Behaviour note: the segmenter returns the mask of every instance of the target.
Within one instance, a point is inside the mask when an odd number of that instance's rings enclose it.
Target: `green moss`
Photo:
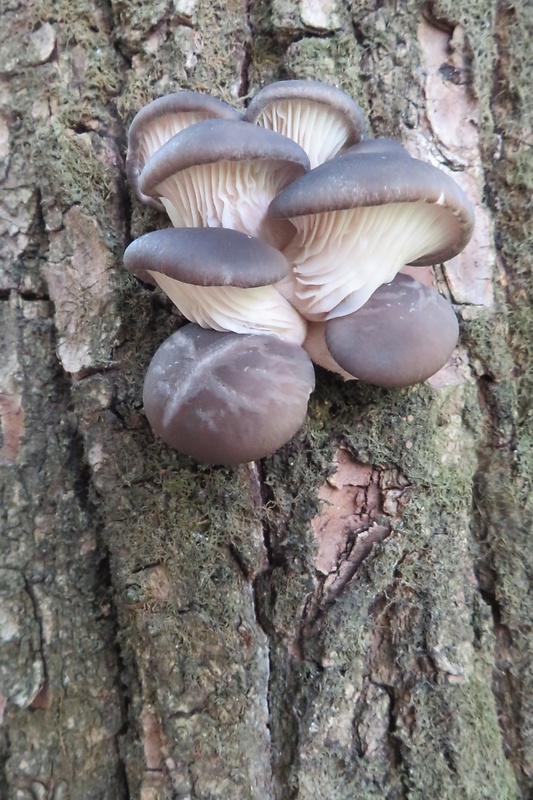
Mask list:
[[[37,0],[32,5],[32,23],[47,22],[52,26],[57,39],[58,65],[52,65],[47,72],[48,79],[43,87],[45,96],[51,96],[57,104],[57,114],[62,124],[75,129],[81,126],[92,126],[96,118],[109,126],[113,120],[113,107],[109,100],[118,94],[122,81],[121,74],[124,64],[118,50],[109,46],[112,27],[112,22],[107,12],[89,0],[84,0],[74,5],[66,0],[54,2],[47,0]],[[61,64],[63,60],[66,70],[71,71],[75,80],[66,83],[62,76]]]
[[[342,89],[359,102],[365,101],[363,81],[360,66],[362,51],[354,37],[342,34],[338,34],[325,38],[310,37],[301,39],[289,46],[285,57],[286,77],[318,80],[333,84]]]
[[[215,3],[199,0],[195,9],[195,18],[201,21],[201,32],[185,20],[178,20],[164,7],[127,2],[119,5],[120,17],[133,21],[133,28],[128,28],[124,46],[129,54],[134,54],[137,69],[128,73],[126,83],[117,108],[127,123],[142,106],[156,97],[175,91],[188,89],[216,96],[233,105],[239,105],[241,88],[238,80],[248,35],[242,6],[235,0],[229,3]]]
[[[80,206],[86,211],[88,216],[97,220],[110,237],[109,244],[117,244],[110,221],[107,202],[111,193],[117,189],[117,171],[106,162],[105,158],[99,157],[100,143],[97,135],[88,133],[76,134],[58,122],[36,132],[35,138],[31,147],[33,158],[39,170],[40,184],[47,196],[54,196],[59,206],[66,209],[74,205]]]
[[[421,800],[431,795],[448,800],[463,796],[467,800],[491,800],[496,797],[506,800],[513,800],[520,796],[510,768],[502,754],[499,728],[490,687],[484,676],[476,676],[463,687],[442,687],[420,686],[411,694],[411,701],[413,721],[411,731],[401,730],[396,734],[402,743],[402,751],[406,764],[406,780],[410,798]]]

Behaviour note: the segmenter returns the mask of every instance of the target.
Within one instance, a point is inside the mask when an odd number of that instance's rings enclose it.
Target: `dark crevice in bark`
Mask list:
[[[10,783],[8,779],[8,763],[11,753],[11,749],[8,729],[6,725],[4,724],[0,733],[0,798],[8,798],[10,790]]]
[[[95,570],[92,586],[95,609],[105,607],[105,635],[110,671],[121,714],[122,724],[116,735],[115,748],[116,757],[117,785],[121,790],[120,800],[130,800],[130,794],[126,766],[120,747],[121,739],[127,736],[129,729],[129,688],[125,679],[126,671],[119,637],[120,627],[115,599],[109,550],[103,538],[104,523],[101,518],[98,508],[98,492],[93,484],[91,468],[86,457],[85,444],[80,431],[73,429],[65,467],[72,477],[72,485],[77,499],[90,524],[94,531],[97,545],[98,560]],[[61,372],[66,407],[72,406],[71,391],[71,383],[67,376]],[[95,615],[96,620],[103,619],[101,615]]]
[[[130,728],[130,688],[126,681],[126,668],[119,637],[120,627],[113,589],[110,557],[108,549],[100,542],[102,557],[99,566],[97,577],[97,583],[104,588],[107,607],[106,620],[111,630],[110,643],[110,649],[113,653],[113,660],[116,665],[114,683],[121,707],[122,725],[117,735],[116,749],[117,757],[117,782],[123,792],[123,800],[130,800],[130,793],[126,765],[121,748],[121,740],[127,738]]]
[[[298,756],[299,748],[299,731],[297,706],[298,678],[294,675],[290,657],[286,651],[286,646],[272,621],[270,613],[277,601],[275,589],[272,584],[272,574],[275,569],[282,569],[286,567],[286,560],[277,547],[275,529],[263,513],[262,518],[263,541],[267,558],[266,568],[259,573],[253,582],[253,590],[256,618],[267,639],[269,670],[269,677],[266,701],[267,705],[271,743],[271,764],[273,795],[277,800],[295,800],[298,795],[298,790],[287,788]],[[262,462],[257,462],[257,469],[261,509],[274,504],[274,496],[266,480],[265,467]]]
[[[502,739],[503,752],[513,766],[518,784],[525,789],[527,784],[521,767],[522,737],[523,724],[519,699],[524,689],[520,686],[522,672],[515,662],[513,632],[506,623],[505,609],[499,599],[501,578],[499,572],[499,557],[496,539],[502,527],[518,531],[521,524],[510,494],[509,480],[515,472],[513,454],[515,447],[516,428],[514,422],[515,413],[508,400],[500,398],[500,383],[489,372],[477,378],[479,404],[486,418],[486,436],[478,451],[478,465],[473,484],[472,532],[480,552],[473,568],[481,599],[490,609],[495,646],[492,687]],[[476,356],[475,346],[470,357]]]
[[[50,298],[48,294],[37,293],[33,291],[29,290],[18,290],[17,293],[23,300],[28,301],[50,301]]]
[[[397,734],[398,726],[398,708],[400,704],[400,693],[392,687],[384,684],[372,682],[375,685],[382,689],[389,696],[387,740],[391,765],[391,769],[399,776],[401,791],[403,800],[408,800],[410,792],[406,776],[406,767],[403,756],[402,744]]]
[[[112,0],[98,0],[104,16],[108,23],[109,29],[109,43],[123,62],[125,70],[132,70],[132,60],[125,51],[118,37],[116,32],[120,27],[116,22],[114,9]],[[121,89],[125,81],[121,81]],[[120,96],[121,92],[120,90],[116,94]]]
[[[275,767],[273,752],[275,745],[273,740],[272,707],[271,696],[273,672],[274,668],[272,654],[272,636],[276,634],[263,604],[269,592],[268,580],[271,573],[272,560],[273,556],[272,551],[270,527],[263,512],[269,491],[265,481],[264,466],[260,461],[254,463],[251,467],[255,480],[254,493],[256,506],[259,514],[263,540],[266,556],[266,568],[260,571],[252,582],[252,591],[255,615],[258,624],[266,638],[268,657],[268,682],[265,703],[266,701],[268,719],[267,724],[271,742],[270,765],[273,784],[276,785]]]
[[[117,74],[117,90],[115,94],[109,95],[106,108],[115,124],[114,130],[107,132],[118,149],[122,162],[120,166],[116,190],[121,202],[124,240],[124,244],[128,245],[131,241],[131,223],[133,211],[131,198],[128,190],[124,168],[127,146],[127,132],[124,126],[124,122],[117,109],[116,99],[122,96],[127,80],[127,76],[132,68],[132,60],[124,51],[119,40],[117,32],[120,26],[116,22],[112,0],[98,0],[109,26],[109,37],[110,43],[123,63],[124,69]]]
[[[368,46],[368,36],[364,31],[361,22],[361,18],[356,18],[356,14],[359,9],[353,0],[346,0],[343,4],[346,10],[347,16],[350,22],[350,31],[353,36],[356,43],[363,49]],[[375,0],[374,5],[374,10],[376,11],[383,6],[383,2],[380,0]]]
[[[252,60],[252,50],[254,35],[254,30],[252,21],[253,7],[253,0],[247,0],[245,11],[245,19],[246,35],[243,47],[244,50],[240,70],[238,92],[238,97],[247,99],[250,87],[250,71]]]

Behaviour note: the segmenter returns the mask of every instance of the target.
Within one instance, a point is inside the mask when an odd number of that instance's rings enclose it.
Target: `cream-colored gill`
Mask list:
[[[343,115],[324,104],[306,99],[288,99],[269,104],[257,117],[257,123],[264,127],[287,136],[297,142],[306,152],[310,160],[311,168],[315,167],[337,154],[346,142],[350,133],[350,129]]]
[[[360,307],[380,285],[391,281],[402,266],[442,246],[448,237],[449,217],[446,210],[433,204],[416,202],[392,204],[317,214],[293,218],[297,233],[285,253],[293,267],[297,285],[296,294],[301,302],[300,311],[311,319],[338,316],[330,312],[350,296],[349,311],[343,305],[342,314],[350,313]]]
[[[283,232],[283,244],[287,241],[286,231],[287,221],[270,220],[266,216],[267,207],[286,182],[287,164],[269,164],[258,159],[254,161],[222,161],[211,164],[190,167],[174,174],[159,185],[156,190],[172,222],[175,227],[219,227],[230,228],[262,239],[275,246],[279,246],[279,231]]]
[[[189,111],[185,112],[176,112],[162,115],[150,123],[143,132],[140,148],[140,161],[143,165],[149,158],[152,155],[175,135],[191,125],[210,118],[210,115],[204,112],[196,112]]]
[[[186,318],[202,327],[220,331],[231,331],[237,333],[269,334],[299,345],[304,341],[307,331],[306,322],[282,295],[272,286],[249,288],[226,286],[202,287],[184,283],[154,271],[150,273],[156,282]]]

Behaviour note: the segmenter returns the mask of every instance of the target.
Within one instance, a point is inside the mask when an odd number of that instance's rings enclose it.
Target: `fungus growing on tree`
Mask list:
[[[295,233],[291,223],[265,218],[270,201],[289,183],[305,173],[309,167],[308,157],[299,145],[280,134],[239,121],[216,119],[198,123],[183,130],[155,152],[147,162],[139,178],[139,187],[143,193],[161,200],[174,226],[179,227],[220,227],[231,228],[261,238],[277,247],[284,247]]]
[[[309,320],[323,320],[345,315],[360,308],[380,285],[391,281],[404,264],[416,266],[435,264],[450,258],[462,250],[471,237],[474,219],[472,206],[458,185],[441,170],[407,155],[390,152],[379,143],[374,154],[369,141],[354,147],[349,155],[339,156],[323,164],[290,184],[271,203],[268,214],[275,219],[289,219],[298,230],[285,252],[294,269],[296,284],[295,294],[298,310]]]
[[[439,293],[404,274],[398,274],[390,283],[381,285],[361,308],[350,314],[324,322],[312,323],[305,348],[315,363],[340,374],[347,380],[354,378],[376,385],[388,388],[408,386],[425,380],[437,372],[448,360],[457,342],[459,331],[458,323],[452,307]]]
[[[333,157],[345,147],[355,144],[366,135],[366,126],[361,109],[355,101],[342,91],[328,84],[311,80],[287,80],[271,84],[260,90],[251,101],[244,116],[245,121],[257,124],[282,134],[298,142],[308,155],[313,168]]]
[[[186,318],[202,327],[220,331],[271,334],[300,345],[306,337],[307,323],[273,285],[289,275],[289,265],[281,252],[260,240],[234,230],[215,228],[170,228],[145,234],[129,245],[124,255],[124,263],[127,269],[142,280],[153,280],[160,286]]]
[[[241,119],[242,115],[223,101],[204,94],[190,91],[181,91],[155,99],[140,110],[133,119],[128,132],[128,146],[126,162],[126,173],[133,192],[141,202],[163,210],[163,205],[156,199],[141,192],[138,185],[139,176],[147,160],[164,144],[176,134],[190,125],[212,118]]]
[[[204,463],[234,465],[259,459],[273,453],[290,439],[304,423],[309,396],[314,387],[314,371],[310,359],[302,348],[273,336],[249,335],[216,332],[190,323],[173,334],[158,349],[149,367],[145,380],[143,396],[145,411],[153,431],[171,447]]]
[[[434,290],[398,272],[405,265],[426,266],[450,259],[465,247],[473,230],[473,208],[459,187],[444,171],[411,157],[400,143],[385,138],[367,139],[360,106],[340,91],[317,81],[279,81],[256,94],[244,116],[220,101],[185,91],[152,102],[136,116],[130,130],[127,169],[131,187],[140,200],[166,210],[174,227],[145,234],[128,247],[123,261],[133,275],[160,286],[190,323],[175,333],[159,348],[149,368],[144,387],[145,412],[155,433],[172,447],[204,463],[233,465],[267,456],[288,441],[303,423],[314,380],[312,360],[349,380],[354,378],[388,388],[407,386],[430,377],[444,365],[458,340],[458,323],[451,305]]]

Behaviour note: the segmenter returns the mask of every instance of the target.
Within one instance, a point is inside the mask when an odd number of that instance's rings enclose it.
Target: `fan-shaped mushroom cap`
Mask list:
[[[473,207],[458,185],[444,172],[424,162],[385,150],[377,139],[376,152],[371,152],[372,141],[362,143],[362,151],[330,160],[290,184],[271,203],[268,214],[276,219],[290,219],[298,230],[285,253],[294,266],[300,312],[309,319],[318,320],[347,314],[362,306],[379,285],[392,280],[405,263],[417,266],[433,264],[449,259],[463,249],[471,237],[474,221]]]
[[[155,281],[171,299],[186,318],[202,326],[221,331],[233,331],[239,333],[269,333],[301,345],[306,335],[306,322],[273,285],[287,276],[290,271],[286,258],[277,250],[264,242],[234,230],[215,228],[170,228],[145,234],[130,244],[124,255],[124,263],[127,269],[142,280]]]
[[[351,314],[328,321],[325,325],[325,341],[329,351],[342,370],[362,381],[387,388],[408,386],[423,381],[439,370],[449,358],[457,342],[459,332],[458,323],[452,307],[439,293],[404,274],[398,274],[392,282],[380,286],[363,306]]]
[[[163,210],[162,204],[157,200],[142,193],[138,186],[138,179],[144,165],[151,155],[176,134],[190,125],[211,118],[242,119],[242,114],[224,102],[211,96],[189,91],[180,91],[156,99],[144,106],[133,119],[128,134],[128,148],[126,162],[126,172],[130,186],[136,197],[142,202]]]
[[[355,101],[339,89],[327,84],[311,80],[287,80],[271,84],[260,90],[250,103],[244,117],[246,121],[258,124],[287,136],[300,144],[309,156],[312,168],[333,157],[344,147],[354,144],[363,138],[366,132],[366,126],[361,109]]]
[[[277,133],[244,122],[217,119],[198,123],[177,134],[148,160],[139,178],[139,186],[143,193],[161,199],[175,227],[227,227],[262,238],[276,246],[287,242],[295,232],[291,224],[265,219],[267,207],[274,196],[292,180],[304,174],[309,167],[309,161],[304,151],[293,141]]]
[[[233,465],[259,459],[271,454],[289,440],[304,422],[309,396],[314,387],[314,371],[310,360],[302,348],[269,336],[242,335],[205,330],[195,325],[188,325],[175,333],[159,347],[149,367],[144,384],[144,404],[146,415],[154,432],[170,446],[204,463]]]

